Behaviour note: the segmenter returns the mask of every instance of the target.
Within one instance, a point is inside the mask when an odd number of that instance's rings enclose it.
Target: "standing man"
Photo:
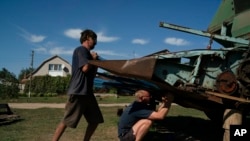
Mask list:
[[[88,64],[88,60],[94,60],[98,59],[97,53],[89,51],[95,48],[97,41],[97,36],[95,32],[88,29],[81,32],[80,42],[81,46],[77,47],[74,51],[72,59],[72,74],[68,91],[69,98],[67,103],[66,103],[64,116],[62,120],[59,124],[56,130],[52,141],[58,141],[64,132],[67,127],[76,128],[83,114],[88,124],[83,141],[89,141],[91,137],[96,129],[99,123],[104,123],[103,117],[93,92],[93,84],[97,69],[95,66]]]
[[[169,94],[162,98],[162,103],[159,107],[157,111],[152,110],[152,108],[148,105],[151,97],[149,92],[145,90],[139,90],[135,93],[136,99],[136,100],[124,109],[124,111],[121,116],[119,121],[118,128],[118,136],[120,140],[121,141],[141,141],[148,131],[153,122],[153,120],[160,120],[164,119],[169,110],[170,107],[173,100],[173,95]]]

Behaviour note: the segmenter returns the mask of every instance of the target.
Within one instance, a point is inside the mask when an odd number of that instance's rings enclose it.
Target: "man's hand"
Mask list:
[[[91,53],[93,60],[98,60],[98,54],[95,52],[91,52]]]
[[[162,107],[169,108],[174,99],[174,95],[172,94],[167,94],[163,97],[162,98]]]
[[[162,96],[162,102],[164,103],[171,102],[175,99],[174,98],[173,94],[169,94],[165,95],[163,98]]]

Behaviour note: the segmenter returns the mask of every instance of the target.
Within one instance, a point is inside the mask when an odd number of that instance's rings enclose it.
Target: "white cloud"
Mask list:
[[[148,43],[148,41],[143,39],[133,39],[132,42],[134,44],[138,44],[143,45]]]
[[[110,37],[103,34],[105,33],[101,32],[98,32],[97,35],[98,36],[97,39],[98,42],[111,42],[115,41],[119,39],[119,37],[111,37],[113,36]]]
[[[21,36],[27,40],[32,43],[37,43],[35,44],[31,44],[37,48],[33,49],[38,53],[42,53],[54,55],[72,55],[73,53],[74,48],[68,49],[65,47],[59,46],[54,42],[49,41],[41,44],[42,41],[46,40],[46,36],[32,34],[20,27],[17,27],[23,32],[19,35]],[[115,41],[119,39],[118,37],[111,36],[107,36],[102,32],[98,32],[97,34],[98,38],[98,42],[111,42]],[[80,29],[69,29],[64,32],[65,37],[66,36],[75,39],[79,39],[80,37],[80,33],[83,31]],[[100,51],[96,51],[101,57],[101,55],[110,56],[118,56],[127,57],[127,56],[123,54],[119,54],[112,51],[102,50],[98,50]],[[40,44],[36,44],[39,43],[41,43]]]
[[[34,43],[42,42],[46,37],[45,36],[37,35],[31,35],[28,40],[29,40]]]
[[[35,52],[44,54],[57,55],[71,55],[73,54],[73,50],[72,48],[68,49],[66,49],[66,47],[59,46],[54,42],[46,42],[46,43],[38,45],[34,45],[37,47],[33,50],[35,50]]]
[[[69,29],[65,31],[64,34],[65,35],[68,37],[75,39],[79,39],[82,31],[81,29]]]
[[[56,47],[49,50],[49,52],[50,54],[55,55],[72,55],[73,54],[73,50],[65,50],[64,48],[60,47]]]
[[[80,39],[80,37],[82,30],[80,29],[69,29],[65,31],[64,34],[65,35],[68,37],[75,39]],[[119,39],[118,37],[114,37],[110,36],[111,37],[104,35],[104,34],[103,32],[99,32],[95,34],[97,34],[97,41],[100,42],[111,42],[115,41]]]
[[[47,51],[47,49],[43,47],[39,47],[39,48],[34,49],[36,53],[37,52],[42,53],[46,53]]]
[[[72,55],[73,53],[73,49],[66,49],[66,47],[62,47],[60,46],[56,43],[51,41],[43,42],[46,38],[46,36],[40,35],[38,35],[32,34],[23,28],[19,26],[15,26],[22,32],[19,35],[31,43],[32,46],[36,46],[35,47],[34,51],[37,53],[47,54],[56,55]],[[73,38],[78,38],[79,40],[81,30],[79,29],[70,29],[64,32],[66,36],[70,36]],[[76,37],[77,35],[78,33],[78,37]]]
[[[185,40],[180,38],[170,37],[171,38],[167,38],[163,41],[167,44],[179,46],[189,45],[190,43],[189,42]]]
[[[117,53],[113,51],[107,50],[95,50],[95,53],[96,51],[98,55],[102,57],[103,56],[116,56],[123,57],[127,57],[129,56],[121,53]]]
[[[36,43],[43,42],[46,38],[46,36],[40,35],[38,35],[32,34],[23,28],[22,28],[18,26],[17,26],[21,31],[22,33],[19,35],[28,41],[32,43]]]
[[[115,56],[120,56],[118,54],[112,51],[108,50],[95,50],[95,52],[99,53],[97,54],[101,56],[102,55]]]
[[[72,55],[73,53],[73,49],[68,49],[68,50],[62,47],[55,47],[49,48],[42,47],[34,49],[36,53],[43,53],[53,55]]]

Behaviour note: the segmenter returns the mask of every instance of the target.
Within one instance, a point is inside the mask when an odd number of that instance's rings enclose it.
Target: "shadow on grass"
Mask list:
[[[19,118],[21,119],[9,120],[0,120],[0,127],[5,125],[9,125],[13,124],[17,122],[23,121],[24,119]]]
[[[173,117],[174,116],[170,116],[165,119],[161,121],[156,121],[153,126],[149,133],[145,136],[144,141],[150,141],[154,140],[161,141],[222,141],[223,134],[224,130],[223,130],[221,125],[215,124],[214,122],[200,118],[183,116]]]

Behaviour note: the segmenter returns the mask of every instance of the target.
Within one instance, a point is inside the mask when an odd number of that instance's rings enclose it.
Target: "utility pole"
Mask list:
[[[32,83],[31,84],[32,80],[33,64],[34,56],[34,52],[32,49],[31,60],[31,64],[30,66],[31,70],[30,75],[30,79],[29,83],[30,81],[29,86],[29,95],[28,95],[30,99],[31,95],[31,85]]]
[[[135,60],[136,57],[135,50],[133,50],[133,56]]]

